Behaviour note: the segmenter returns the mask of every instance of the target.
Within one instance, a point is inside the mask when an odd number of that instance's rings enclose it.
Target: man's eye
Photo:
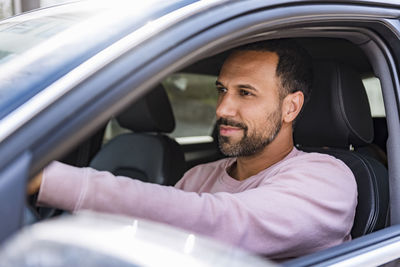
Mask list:
[[[246,90],[240,90],[240,95],[245,96],[249,96],[254,95],[252,93]]]
[[[228,90],[226,88],[222,87],[217,87],[217,92],[220,93],[224,93]]]

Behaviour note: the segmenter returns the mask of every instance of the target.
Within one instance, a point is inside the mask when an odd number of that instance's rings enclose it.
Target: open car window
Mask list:
[[[215,122],[215,109],[217,102],[217,93],[215,87],[215,82],[217,77],[211,75],[182,73],[169,75],[162,83],[169,97],[176,120],[176,129],[169,135],[181,144],[194,143],[212,141],[212,132]]]
[[[175,139],[179,144],[184,144],[213,142],[212,133],[215,122],[215,109],[217,102],[217,93],[215,86],[216,76],[200,74],[183,73],[172,74],[165,78],[162,84],[166,91],[172,107],[176,122],[176,126],[170,137]],[[130,132],[130,130],[122,128],[114,117],[107,125],[103,143],[106,143],[117,135]]]

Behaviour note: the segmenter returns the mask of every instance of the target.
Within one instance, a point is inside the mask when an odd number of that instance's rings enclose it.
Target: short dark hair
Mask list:
[[[274,40],[270,40],[257,42],[244,45],[233,49],[233,52],[240,51],[245,51],[274,52],[278,55],[279,59],[276,71],[276,76],[280,78],[281,85],[281,89],[279,93],[281,99],[282,99],[289,94],[300,90],[304,95],[304,104],[308,101],[311,93],[312,81],[313,78],[312,63],[311,57],[305,49],[295,41],[291,39],[276,39]]]

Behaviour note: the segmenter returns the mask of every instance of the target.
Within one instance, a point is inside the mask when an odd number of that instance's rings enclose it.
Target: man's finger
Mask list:
[[[35,176],[28,184],[27,189],[27,193],[28,195],[32,195],[38,192],[39,191],[42,179],[42,172],[41,172]]]

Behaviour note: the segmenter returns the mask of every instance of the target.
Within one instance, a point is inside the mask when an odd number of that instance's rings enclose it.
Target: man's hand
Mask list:
[[[36,175],[28,184],[27,189],[27,193],[28,195],[32,195],[38,193],[39,190],[41,185],[43,172],[42,171]]]

